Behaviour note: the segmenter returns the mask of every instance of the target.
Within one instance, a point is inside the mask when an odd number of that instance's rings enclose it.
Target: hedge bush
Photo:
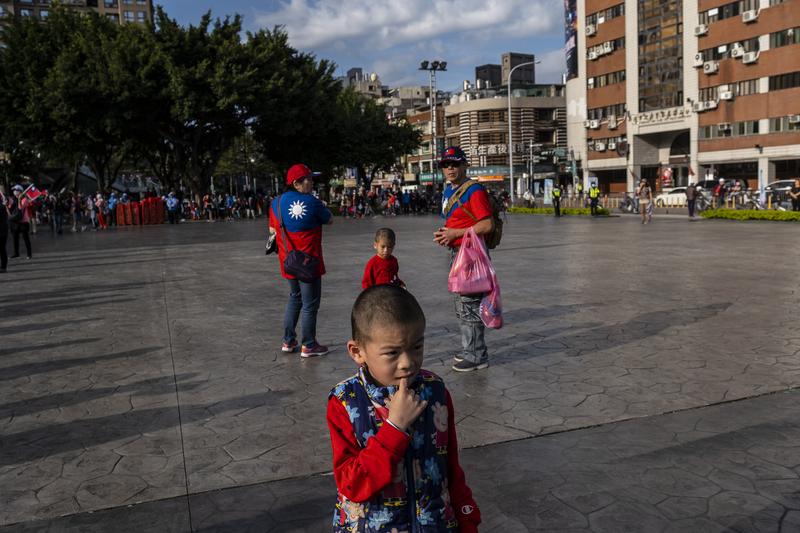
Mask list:
[[[744,210],[722,209],[714,209],[712,210],[705,210],[700,213],[703,218],[714,219],[743,220],[761,220],[791,222],[800,222],[800,212],[772,210]]]
[[[555,210],[551,207],[539,208],[513,207],[508,210],[509,213],[543,215],[553,215]],[[561,215],[582,216],[590,216],[591,212],[590,208],[561,208]],[[598,216],[609,216],[610,214],[609,210],[598,206]]]

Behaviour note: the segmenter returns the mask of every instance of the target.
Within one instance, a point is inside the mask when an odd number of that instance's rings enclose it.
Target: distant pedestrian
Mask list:
[[[717,185],[713,191],[713,195],[716,200],[716,208],[720,209],[725,207],[725,202],[727,191],[724,178],[720,178]]]
[[[174,191],[171,191],[168,196],[166,200],[166,209],[167,207],[168,220],[170,224],[176,224],[178,221],[178,199],[176,196]]]
[[[381,228],[376,231],[373,247],[377,253],[367,263],[362,280],[362,289],[367,289],[375,285],[381,285],[385,284],[394,285],[405,287],[405,284],[398,278],[399,266],[397,259],[392,255],[396,244],[396,237],[394,231],[388,228]]]
[[[598,207],[600,194],[600,190],[598,187],[596,182],[593,182],[590,187],[589,191],[590,205],[590,210],[591,216],[596,217],[598,216]]]
[[[793,187],[790,189],[789,194],[792,204],[792,211],[800,211],[800,178],[796,178],[794,181]]]
[[[20,185],[13,186],[13,197],[8,208],[10,227],[13,237],[14,253],[11,258],[19,257],[19,241],[22,236],[26,249],[28,259],[32,259],[32,252],[31,243],[29,235],[30,221],[30,201],[23,194],[24,188]]]
[[[0,273],[6,273],[8,261],[7,248],[7,240],[9,228],[9,213],[7,205],[7,199],[3,192],[1,185],[0,188]]]
[[[561,201],[562,191],[560,185],[556,182],[552,191],[552,200],[554,209],[554,213],[555,217],[561,217]]]
[[[695,218],[695,216],[697,191],[695,182],[690,182],[685,192],[687,201],[687,206],[690,220]]]
[[[316,322],[321,300],[321,279],[325,272],[322,250],[322,225],[328,225],[333,223],[332,215],[322,202],[311,194],[313,187],[313,173],[306,165],[296,164],[289,169],[286,180],[288,190],[272,202],[269,218],[270,233],[278,233],[277,244],[281,274],[288,282],[290,292],[285,311],[283,344],[281,350],[287,353],[295,352],[298,347],[296,327],[302,313],[302,322],[300,355],[305,358],[328,354],[328,348],[318,343],[316,336]],[[303,252],[307,258],[318,260],[313,279],[301,280],[286,272],[285,263],[290,252]]]
[[[636,190],[636,195],[639,201],[639,208],[641,216],[641,220],[642,224],[647,224],[650,220],[652,215],[650,210],[652,202],[652,191],[646,179],[641,179],[639,185]]]

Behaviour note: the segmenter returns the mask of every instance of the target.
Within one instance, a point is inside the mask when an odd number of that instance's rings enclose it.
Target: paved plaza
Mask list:
[[[329,388],[355,371],[343,348],[349,337],[349,316],[376,228],[387,224],[397,230],[400,274],[427,312],[426,367],[442,376],[453,394],[464,469],[485,519],[480,531],[711,532],[800,531],[800,281],[800,227],[795,224],[695,221],[670,214],[644,227],[632,216],[604,219],[509,216],[502,245],[492,253],[503,290],[506,327],[487,333],[492,365],[480,373],[456,374],[449,367],[460,342],[452,298],[446,291],[448,255],[431,241],[439,220],[432,217],[340,220],[324,231],[326,275],[317,337],[333,349],[327,357],[309,360],[279,352],[287,288],[274,256],[263,256],[265,221],[126,228],[53,237],[46,229],[34,238],[34,260],[13,260],[0,284],[0,531],[104,532],[329,531],[335,497],[325,411]]]

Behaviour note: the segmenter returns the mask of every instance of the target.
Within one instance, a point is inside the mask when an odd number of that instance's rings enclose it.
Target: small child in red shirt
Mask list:
[[[392,254],[396,241],[396,237],[394,231],[389,228],[381,228],[376,231],[373,247],[376,251],[376,255],[372,257],[366,265],[364,275],[362,281],[362,289],[366,289],[375,285],[396,285],[405,288],[405,284],[398,278],[399,266],[397,259]]]
[[[425,531],[474,533],[481,521],[480,514],[459,462],[453,403],[441,377],[422,369],[425,325],[425,316],[417,301],[411,293],[397,286],[379,285],[363,291],[356,301],[351,314],[352,339],[347,343],[348,354],[360,366],[357,374],[338,384],[329,395],[327,417],[333,451],[333,470],[338,492],[332,531],[339,533],[369,531],[378,533]]]

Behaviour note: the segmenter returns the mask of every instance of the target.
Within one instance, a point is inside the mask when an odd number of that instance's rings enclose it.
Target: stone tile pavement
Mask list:
[[[429,217],[341,221],[325,231],[327,275],[318,338],[336,349],[326,358],[306,361],[279,353],[285,289],[274,258],[263,256],[263,222],[130,228],[56,238],[42,233],[34,240],[34,261],[14,263],[0,282],[0,520],[9,530],[80,531],[136,530],[168,531],[324,530],[331,512],[330,450],[324,423],[325,396],[330,387],[353,370],[342,348],[348,336],[348,317],[377,226],[390,224],[397,232],[401,275],[427,312],[426,366],[444,376],[453,394],[467,472],[484,512],[485,530],[666,531],[772,531],[797,525],[798,420],[793,391],[800,381],[797,275],[797,228],[792,225],[689,222],[671,216],[644,227],[630,217],[602,220],[511,217],[502,245],[493,254],[504,291],[507,327],[488,336],[493,366],[481,373],[454,376],[447,363],[459,344],[451,297],[445,292],[447,256],[429,241],[437,221]]]

